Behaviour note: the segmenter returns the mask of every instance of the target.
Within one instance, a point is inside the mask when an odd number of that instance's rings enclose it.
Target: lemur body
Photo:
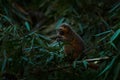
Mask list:
[[[80,58],[83,54],[84,48],[85,50],[84,42],[80,36],[71,28],[71,26],[65,23],[64,23],[59,27],[58,31],[58,35],[57,33],[58,37],[57,40],[60,41],[62,41],[68,43],[64,45],[64,51],[65,53],[72,61],[76,59],[80,56]]]

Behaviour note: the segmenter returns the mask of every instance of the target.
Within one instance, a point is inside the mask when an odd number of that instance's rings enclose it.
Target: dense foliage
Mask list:
[[[81,80],[119,80],[120,70],[120,50],[119,52],[120,46],[120,4],[119,0],[0,0],[0,69],[1,69],[0,73],[1,79],[10,80],[16,80],[17,77],[20,80]],[[56,36],[56,30],[63,21],[69,23],[76,32],[83,38],[85,42],[86,48],[92,48],[88,53],[87,57],[90,58],[109,56],[109,60],[104,60],[101,62],[99,62],[99,69],[97,70],[89,69],[83,70],[84,65],[86,68],[86,61],[82,61],[83,64],[76,65],[78,64],[74,63],[73,66],[69,66],[68,63],[63,60],[64,56],[63,47],[64,44],[60,44],[55,40]]]

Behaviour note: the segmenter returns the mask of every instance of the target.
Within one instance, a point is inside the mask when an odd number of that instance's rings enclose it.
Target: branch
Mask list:
[[[97,61],[108,60],[110,58],[106,56],[106,57],[95,58],[91,59],[86,59],[82,61],[78,61],[76,62],[80,63],[84,61],[91,62]]]
[[[110,58],[106,56],[106,57],[95,58],[91,59],[86,59],[81,61],[77,61],[77,67],[78,65],[79,63],[80,65],[83,61],[87,61],[88,63],[91,62],[104,60],[108,60]],[[49,71],[47,72],[59,71],[57,70],[62,70],[72,67],[72,64],[70,64],[66,66],[59,66],[55,68],[47,70]]]

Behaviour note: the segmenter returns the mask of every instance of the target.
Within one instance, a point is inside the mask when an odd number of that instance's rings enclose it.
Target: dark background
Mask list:
[[[120,59],[119,61],[120,55],[120,18],[120,0],[0,0],[0,75],[2,80],[55,80],[120,80],[119,75],[120,77]],[[86,53],[88,53],[87,57],[91,59],[98,57],[102,57],[109,56],[109,60],[103,60],[99,62],[99,70],[94,70],[89,68],[85,69],[84,67],[85,65],[85,61],[83,61],[84,64],[73,64],[73,66],[69,66],[68,63],[64,62],[63,59],[64,58],[63,45],[59,45],[56,41],[56,30],[59,26],[63,22],[69,23],[72,27],[83,39],[87,48],[93,48]]]

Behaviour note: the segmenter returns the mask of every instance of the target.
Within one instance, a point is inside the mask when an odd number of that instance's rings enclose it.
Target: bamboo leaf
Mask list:
[[[83,33],[83,28],[82,24],[78,24],[79,26],[79,30],[80,28],[81,33]]]
[[[11,25],[12,23],[11,19],[7,16],[4,15],[3,18],[4,16],[4,20],[5,18]]]
[[[33,48],[34,44],[34,36],[33,39],[31,41],[31,50]]]
[[[88,62],[84,60],[83,63],[84,67],[87,68]]]
[[[42,35],[43,34],[38,34],[39,37],[45,40],[50,41],[51,39],[46,36]]]
[[[113,80],[117,80],[118,76],[119,78],[120,67],[120,63],[118,63],[117,67],[116,65],[115,76],[114,75]]]
[[[97,37],[102,35],[107,34],[113,31],[111,30],[107,31],[94,35]]]
[[[74,67],[72,68],[76,68],[77,64],[77,63],[78,62],[74,61],[72,66]]]
[[[26,20],[25,25],[27,30],[30,31],[30,25]]]
[[[50,56],[46,61],[46,63],[51,62],[49,61],[53,60],[54,56],[54,53],[52,52],[50,52]]]
[[[59,27],[65,19],[64,17],[60,19],[59,19],[57,23],[56,24],[56,29],[59,28]]]
[[[117,51],[118,49],[113,42],[110,42],[111,46],[112,45]]]
[[[117,9],[120,5],[120,2],[115,5],[114,6],[109,12],[110,13],[111,13]]]
[[[108,25],[107,21],[105,21],[101,16],[101,20],[109,29],[109,23]]]
[[[113,35],[110,40],[112,42],[118,37],[120,33],[120,29],[118,29]]]
[[[37,38],[37,40],[41,47],[46,47],[46,45],[43,40],[42,40],[39,38]]]
[[[7,61],[7,59],[6,50],[3,51],[4,59],[1,70],[1,72],[4,72]]]
[[[100,76],[110,69],[114,62],[116,58],[116,56],[114,57],[113,58],[109,65],[107,66],[106,67],[98,76],[99,77]]]

